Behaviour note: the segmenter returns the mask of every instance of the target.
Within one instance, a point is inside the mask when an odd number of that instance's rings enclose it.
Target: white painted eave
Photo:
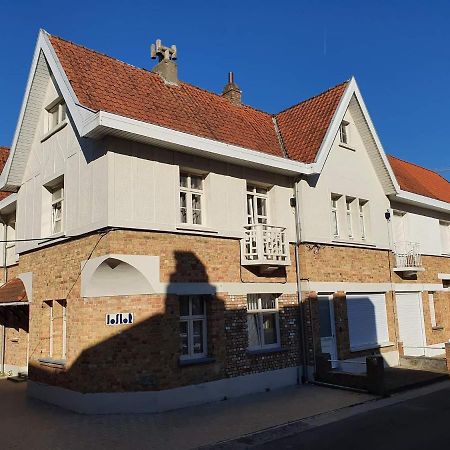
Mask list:
[[[6,209],[11,209],[12,206],[16,204],[17,200],[17,193],[12,193],[7,197],[0,201],[0,215]]]
[[[119,135],[130,139],[141,140],[160,146],[237,164],[260,168],[293,176],[315,173],[315,165],[307,164],[222,142],[197,136],[111,113],[103,111],[99,111],[87,120],[80,135],[84,137],[97,138],[107,135]]]
[[[336,109],[319,150],[314,165],[314,172],[320,174],[331,150],[333,143],[348,107],[353,96],[354,96],[358,102],[369,128],[379,152],[380,156],[389,175],[391,186],[389,189],[385,190],[386,194],[391,194],[399,191],[400,188],[393,172],[369,114],[358,86],[354,77],[352,77],[345,90]]]
[[[400,189],[398,193],[390,196],[389,197],[391,201],[395,201],[400,203],[404,203],[432,210],[449,214],[450,212],[450,203],[442,201],[421,195],[405,191]]]

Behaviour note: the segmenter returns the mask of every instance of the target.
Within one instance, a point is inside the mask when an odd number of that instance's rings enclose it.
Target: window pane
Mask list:
[[[188,177],[186,175],[182,174],[180,176],[180,187],[184,187],[187,188],[188,186]]]
[[[257,294],[248,294],[247,297],[247,309],[250,311],[259,309],[258,308],[258,298],[259,298]]]
[[[50,117],[50,130],[58,125],[58,106],[57,106],[53,108],[49,111]]]
[[[193,296],[191,297],[192,307],[192,315],[203,315],[204,313],[204,302],[202,297],[198,296]]]
[[[275,296],[268,294],[270,295],[262,295],[261,299],[261,303],[262,309],[275,309],[276,307],[276,301]]]
[[[328,298],[320,297],[318,299],[319,315],[319,319],[320,337],[328,337],[332,336],[331,320],[330,313],[330,303]]]
[[[202,190],[202,177],[198,176],[191,176],[191,188],[194,189],[198,190]]]
[[[256,192],[262,194],[266,195],[267,193],[267,189],[263,188],[256,188]]]
[[[266,208],[266,199],[261,198],[257,198],[257,212],[258,216],[265,216],[267,215]]]
[[[197,194],[192,194],[192,214],[193,224],[201,224],[202,221],[201,216],[201,196]]]
[[[62,188],[56,189],[58,190],[53,191],[52,196],[52,202],[54,202],[62,198]]]
[[[339,233],[338,229],[337,214],[336,210],[333,210],[332,213],[332,227],[334,236],[337,236]]]
[[[62,105],[61,103],[61,122],[65,120],[66,118],[66,106],[64,102]]]
[[[261,347],[262,344],[258,320],[259,319],[258,314],[247,314],[248,337],[249,341],[249,347]]]
[[[179,298],[179,302],[180,316],[188,316],[189,314],[189,297],[187,296],[180,296]]]
[[[276,320],[275,313],[270,314],[263,314],[263,320],[264,342],[265,345],[273,344],[277,343]]]
[[[186,196],[187,194],[183,192],[180,192],[180,221],[183,223],[187,223],[187,201]]]
[[[204,351],[203,338],[203,320],[195,320],[197,321],[193,321],[193,353],[203,353]]]
[[[184,321],[180,322],[180,346],[181,354],[186,356],[189,352],[188,345],[188,323]]]

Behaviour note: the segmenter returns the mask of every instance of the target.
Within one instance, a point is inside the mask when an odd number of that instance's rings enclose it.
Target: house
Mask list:
[[[27,370],[28,352],[28,327],[29,319],[26,293],[24,291],[22,282],[16,278],[18,266],[18,256],[15,250],[15,212],[17,195],[9,192],[0,191],[0,234],[1,238],[0,253],[0,282],[2,286],[2,294],[0,294],[0,374],[16,375],[20,372]],[[4,167],[9,155],[9,148],[0,147],[0,170]]]
[[[441,252],[430,257],[425,279],[410,280],[419,269],[417,259],[403,267],[393,265],[400,256],[392,236],[394,212],[414,212],[442,229],[450,221],[449,182],[440,181],[439,200],[430,193],[408,193],[408,186],[416,187],[420,176],[413,172],[409,186],[385,154],[354,78],[274,115],[243,105],[240,91],[231,73],[221,96],[179,81],[175,61],[177,50],[157,42],[151,53],[160,62],[149,72],[40,31],[23,104],[9,158],[0,178],[0,187],[16,196],[16,250],[20,260],[14,276],[8,282],[21,289],[29,311],[28,394],[82,412],[153,412],[290,385],[314,377],[316,357],[327,352],[334,367],[349,370],[368,354],[381,353],[387,365],[395,365],[410,342],[404,335],[401,347],[395,313],[396,290],[431,294],[445,302],[450,259]],[[448,340],[450,329],[444,327],[434,340],[425,340],[423,347]],[[0,295],[13,300],[5,284]]]

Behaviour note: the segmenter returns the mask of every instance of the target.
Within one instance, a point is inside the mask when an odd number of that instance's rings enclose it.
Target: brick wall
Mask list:
[[[299,363],[298,309],[296,295],[282,295],[279,299],[279,315],[281,351],[255,354],[247,351],[248,336],[246,310],[246,296],[234,296],[224,292],[216,293],[207,303],[208,354],[213,360],[200,365],[180,365],[178,297],[171,295],[148,295],[84,298],[80,297],[80,269],[82,260],[107,254],[160,255],[160,277],[162,282],[239,282],[243,279],[264,282],[293,280],[293,266],[267,277],[240,268],[240,244],[237,240],[162,233],[123,231],[112,231],[105,236],[93,235],[52,246],[21,256],[20,267],[23,272],[33,271],[33,302],[31,306],[30,335],[30,379],[86,392],[159,390],[263,371],[295,366]],[[67,357],[65,367],[51,367],[38,360],[49,357],[49,315],[46,301],[67,299]],[[112,312],[134,312],[134,324],[111,327],[105,324],[105,315]],[[60,349],[60,326],[54,323],[54,352]]]

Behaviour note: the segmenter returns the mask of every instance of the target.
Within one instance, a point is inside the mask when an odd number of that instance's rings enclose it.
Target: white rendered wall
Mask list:
[[[337,239],[333,239],[331,225],[331,193],[368,200],[370,213],[369,224],[370,231],[366,243],[385,248],[389,248],[389,238],[387,222],[385,218],[385,212],[391,207],[374,169],[361,136],[361,132],[368,132],[362,129],[368,126],[359,119],[355,125],[358,105],[353,102],[345,115],[345,120],[349,122],[350,149],[339,144],[339,136],[336,137],[321,174],[317,177],[308,181],[302,179],[301,186],[301,204],[302,240],[306,241],[328,243],[337,242],[350,243],[361,243],[357,236],[352,240],[346,236],[346,219],[343,207],[339,217],[341,236]],[[357,216],[356,210],[353,217]],[[342,197],[341,201],[346,202]]]

